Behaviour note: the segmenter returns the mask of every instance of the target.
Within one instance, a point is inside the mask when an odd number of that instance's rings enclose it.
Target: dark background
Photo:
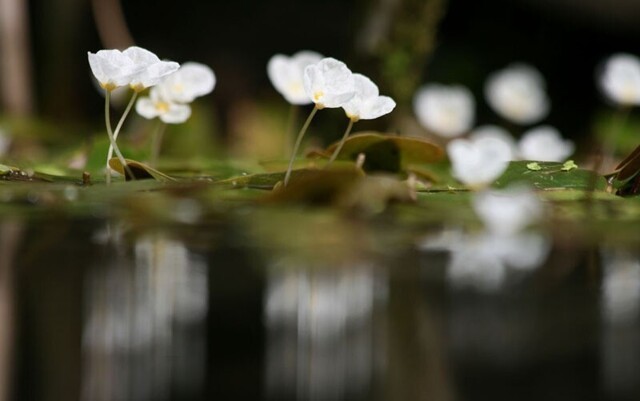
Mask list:
[[[443,13],[435,39],[435,51],[428,57],[419,77],[421,82],[460,83],[469,86],[476,96],[478,108],[477,124],[498,122],[498,118],[486,105],[482,97],[483,82],[488,74],[515,61],[528,62],[537,67],[546,78],[552,103],[551,115],[544,121],[556,126],[567,136],[577,139],[587,138],[591,134],[594,112],[610,109],[602,100],[595,84],[595,70],[601,61],[614,52],[640,53],[640,10],[640,4],[632,0],[601,1],[595,0],[482,0],[443,0]],[[289,54],[301,49],[311,49],[343,60],[355,69],[376,76],[376,68],[356,44],[373,8],[382,3],[412,3],[405,0],[327,0],[305,1],[296,0],[172,1],[124,0],[122,6],[127,25],[136,44],[150,49],[161,57],[181,61],[193,60],[208,64],[215,70],[218,80],[217,89],[205,101],[220,116],[218,132],[224,133],[230,112],[237,103],[248,99],[257,102],[281,101],[267,79],[265,68],[270,56],[278,52]],[[72,121],[98,125],[102,102],[91,84],[86,52],[104,48],[97,33],[89,0],[32,0],[30,10],[35,88],[35,112],[37,116],[62,122]]]

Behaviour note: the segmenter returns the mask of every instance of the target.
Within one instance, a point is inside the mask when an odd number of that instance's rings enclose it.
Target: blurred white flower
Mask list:
[[[520,231],[530,224],[536,222],[542,217],[543,211],[543,207],[541,202],[534,191],[527,187],[523,186],[514,186],[503,190],[489,190],[478,193],[473,197],[472,204],[474,210],[489,232],[504,235],[514,234]]]
[[[473,140],[455,139],[447,145],[447,152],[451,162],[454,177],[466,185],[476,189],[490,184],[502,174],[506,169],[511,156],[511,149],[509,143],[500,139],[491,137],[489,138],[481,138]]]
[[[355,85],[355,89],[356,93],[354,97],[342,106],[348,116],[352,121],[375,119],[381,116],[389,113],[395,108],[396,104],[394,100],[387,96],[380,96],[378,86],[367,77],[361,74],[353,74]]]
[[[136,112],[143,117],[147,119],[152,119],[157,117],[165,123],[172,124],[177,124],[185,122],[191,116],[191,109],[189,105],[181,104],[174,102],[163,97],[161,92],[157,86],[151,89],[148,97],[141,97],[136,104]]]
[[[555,162],[563,161],[573,153],[575,148],[573,142],[569,140],[564,140],[558,130],[550,126],[540,126],[527,131],[519,141],[519,153],[522,160],[550,161]]]
[[[324,57],[317,52],[303,50],[296,53],[290,57],[285,55],[279,54],[274,55],[269,61],[267,67],[268,76],[275,89],[290,103],[296,105],[303,105],[313,103],[304,88],[304,84],[303,80],[305,67],[317,63]]]
[[[525,125],[535,123],[543,119],[549,113],[550,103],[546,93],[544,78],[535,68],[525,64],[513,64],[502,70],[495,72],[488,77],[485,87],[485,96],[487,101],[496,113],[512,122]]]
[[[139,92],[145,89],[153,86],[157,84],[166,76],[178,70],[180,64],[170,61],[162,61],[153,53],[145,49],[136,46],[132,46],[123,51],[123,55],[129,58],[133,62],[136,67],[136,71],[132,76],[129,85],[134,91]]]
[[[162,80],[158,86],[164,98],[179,103],[189,103],[195,100],[195,98],[206,95],[212,92],[216,84],[216,78],[212,69],[204,64],[193,62],[186,62],[181,65],[179,69]]]
[[[614,102],[623,105],[640,105],[640,59],[634,55],[623,53],[611,55],[606,61],[599,79],[600,88],[609,99]]]
[[[494,138],[502,141],[508,143],[511,149],[511,155],[510,160],[516,160],[518,155],[517,144],[515,140],[511,134],[505,129],[495,125],[484,125],[473,129],[473,130],[469,135],[469,139],[474,140],[482,138]]]
[[[414,97],[414,111],[419,121],[426,129],[444,137],[453,137],[458,136],[468,131],[471,127],[474,121],[475,111],[475,102],[472,94],[466,87],[457,85],[450,86],[437,84],[429,84],[419,89]]]
[[[140,47],[132,46],[122,52],[116,49],[106,50],[101,50],[96,53],[88,52],[88,60],[93,74],[103,89],[110,91],[119,87],[129,85],[133,89],[138,92],[158,83],[161,78],[177,70],[180,64],[174,62],[162,61],[153,53]]]
[[[342,62],[333,58],[325,58],[317,63],[309,65],[305,68],[303,79],[303,83],[306,94],[315,104],[317,109],[341,107],[355,96],[355,81],[352,73],[346,65]]]

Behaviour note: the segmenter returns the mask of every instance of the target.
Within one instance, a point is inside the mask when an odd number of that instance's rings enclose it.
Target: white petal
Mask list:
[[[142,97],[137,100],[135,107],[137,113],[141,116],[147,119],[152,119],[157,117],[161,114],[156,107],[156,103],[149,97]]]
[[[566,160],[573,152],[575,147],[572,141],[563,139],[559,131],[551,126],[540,126],[525,132],[519,143],[519,148],[520,158],[524,160],[549,161],[553,161],[558,162]]]
[[[391,112],[396,106],[396,102],[391,98],[387,96],[379,96],[374,99],[370,100],[365,103],[360,116],[360,119],[368,120],[369,119],[375,119]]]
[[[132,46],[123,51],[123,54],[131,60],[137,65],[143,66],[147,66],[156,63],[161,60],[152,52],[143,48],[135,46]]]
[[[548,114],[550,106],[546,92],[544,78],[535,68],[525,64],[514,64],[490,75],[485,86],[485,96],[487,101],[496,113],[512,122],[520,124],[531,124],[541,120]]]
[[[132,75],[135,71],[135,64],[119,50],[101,50],[95,53],[88,52],[88,59],[92,72],[102,87],[111,90],[117,87],[129,84]]]
[[[474,187],[479,187],[487,185],[491,183],[496,179],[506,170],[511,154],[509,144],[496,138],[481,138],[477,140],[469,140],[457,139],[449,143],[447,147],[447,151],[452,165],[453,175],[464,184]]]
[[[515,140],[511,134],[505,129],[495,125],[485,125],[475,128],[469,135],[469,139],[474,140],[482,138],[495,138],[509,144],[511,151],[511,155],[510,160],[516,160],[518,157],[518,149],[517,144]]]
[[[169,111],[160,115],[160,119],[164,122],[170,124],[177,124],[185,122],[189,118],[191,114],[191,106],[173,103],[169,106]]]
[[[419,89],[414,97],[414,111],[419,121],[425,128],[434,133],[446,137],[453,137],[461,135],[469,130],[473,124],[475,113],[475,102],[472,94],[468,89],[462,86],[456,85],[449,86],[437,84],[429,84]]]
[[[183,98],[174,100],[184,103],[188,103],[199,97],[206,95],[212,92],[216,84],[216,77],[212,69],[206,65],[194,62],[188,62],[183,64],[179,70],[170,76],[176,76],[179,78],[179,82],[183,87]]]
[[[304,89],[303,79],[304,69],[309,65],[316,63],[321,60],[322,56],[317,53],[310,51],[301,51],[290,57],[280,54],[274,55],[269,61],[267,67],[268,76],[275,88],[289,103],[298,105],[311,104],[311,100],[307,95]]]
[[[304,88],[308,97],[319,107],[335,108],[340,107],[355,96],[355,84],[353,75],[346,65],[340,61],[332,58],[326,58],[315,64],[306,67],[304,74]]]

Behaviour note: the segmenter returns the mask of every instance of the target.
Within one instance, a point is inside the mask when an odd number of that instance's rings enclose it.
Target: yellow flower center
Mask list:
[[[168,112],[170,107],[168,102],[160,101],[155,104],[156,111],[157,110],[159,113],[163,114]]]

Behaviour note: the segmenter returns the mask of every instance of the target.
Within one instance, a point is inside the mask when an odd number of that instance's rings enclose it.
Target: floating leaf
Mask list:
[[[532,162],[524,161],[517,161],[511,162],[505,173],[496,181],[495,186],[500,187],[505,187],[516,182],[526,182],[538,189],[549,190],[579,189],[583,190],[602,189],[605,187],[605,179],[592,171],[576,168],[569,171],[563,170],[564,164],[555,162],[538,162],[539,170],[533,170],[528,167]]]
[[[223,184],[228,184],[237,187],[243,187],[259,189],[273,189],[276,185],[284,180],[285,173],[281,171],[280,172],[259,174],[242,175],[219,181],[216,183]],[[365,175],[363,171],[351,165],[347,168],[332,165],[328,170],[321,170],[314,168],[307,168],[292,170],[289,186],[294,182],[302,180],[306,180],[306,176],[317,177],[319,171],[328,172],[332,174],[350,174],[354,172],[360,176]]]
[[[532,171],[538,171],[542,169],[542,167],[538,164],[540,163],[535,162],[531,162],[526,165],[527,169],[528,169]]]
[[[154,179],[158,181],[168,182],[171,181],[176,181],[176,179],[169,176],[145,164],[133,160],[125,159],[128,168],[133,176],[132,178],[127,170],[123,167],[118,158],[113,158],[109,160],[109,166],[117,172],[125,176],[126,180],[129,181],[133,179],[137,180],[144,179]]]
[[[579,168],[578,167],[578,165],[572,160],[567,160],[563,165],[561,169],[563,171],[568,171]]]
[[[346,140],[337,160],[348,160],[355,161],[361,153],[365,155],[365,159],[363,167],[364,171],[375,171],[396,172],[405,171],[410,166],[434,163],[443,159],[444,153],[442,148],[422,138],[410,137],[404,137],[367,132],[353,135]],[[339,143],[333,143],[322,153],[316,155],[331,155]]]

